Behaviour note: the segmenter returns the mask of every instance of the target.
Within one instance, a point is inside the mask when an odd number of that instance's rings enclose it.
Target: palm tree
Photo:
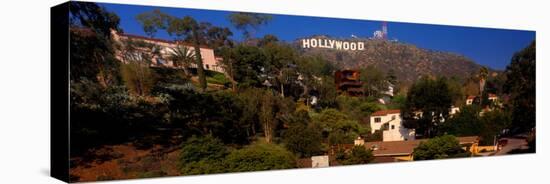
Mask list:
[[[194,60],[195,55],[193,53],[189,48],[184,46],[179,45],[176,47],[171,49],[171,53],[169,57],[172,60],[174,67],[183,69],[184,72],[187,77],[189,73],[190,72],[186,69],[192,64]]]
[[[194,53],[195,63],[197,66],[197,75],[198,73],[200,87],[202,92],[206,92],[207,84],[200,48],[203,43],[204,37],[205,27],[200,25],[196,20],[189,16],[186,16],[182,18],[172,18],[167,28],[167,32],[171,35],[175,35],[181,38],[185,38],[191,42],[194,49]]]
[[[482,67],[481,69],[480,67],[479,74],[479,87],[480,95],[483,94],[484,89],[489,72],[487,67]]]

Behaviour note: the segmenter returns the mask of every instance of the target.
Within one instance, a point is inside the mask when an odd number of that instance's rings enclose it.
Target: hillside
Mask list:
[[[446,76],[448,77],[455,76],[462,78],[468,76],[474,72],[477,72],[481,66],[470,59],[457,54],[446,52],[435,51],[419,48],[414,45],[390,41],[378,40],[354,39],[353,41],[365,41],[365,49],[361,51],[346,51],[322,48],[315,48],[301,49],[305,55],[320,56],[332,62],[339,69],[351,69],[364,68],[367,66],[373,66],[382,71],[387,72],[391,69],[393,69],[398,79],[403,82],[410,83],[423,75]],[[297,41],[294,43],[298,44],[301,42]]]

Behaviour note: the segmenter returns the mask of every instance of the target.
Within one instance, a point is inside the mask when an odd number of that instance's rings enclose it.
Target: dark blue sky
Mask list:
[[[509,64],[513,53],[527,46],[535,37],[535,31],[527,31],[495,29],[419,24],[388,22],[388,38],[396,39],[401,42],[413,44],[421,48],[451,52],[464,55],[478,63],[496,69],[502,70]],[[273,15],[273,20],[266,25],[261,27],[255,34],[256,38],[268,34],[272,34],[285,41],[292,41],[298,38],[314,35],[328,35],[340,38],[349,38],[352,34],[361,37],[371,37],[374,31],[381,29],[381,22],[375,21],[343,19],[279,15]],[[227,16],[232,12],[176,8],[171,8],[114,4],[101,4],[108,10],[114,12],[121,18],[120,27],[127,33],[136,34],[146,36],[142,28],[135,18],[140,13],[157,9],[174,16],[183,17],[189,15],[200,21],[209,22],[216,26],[227,27],[232,30],[234,39],[241,40],[243,35],[229,23]],[[156,34],[156,38],[172,39],[162,30]]]

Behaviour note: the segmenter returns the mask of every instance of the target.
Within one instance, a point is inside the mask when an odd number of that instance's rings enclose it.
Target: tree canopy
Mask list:
[[[467,151],[463,150],[459,143],[457,138],[453,136],[449,135],[443,135],[445,136],[435,137],[426,141],[421,142],[418,147],[414,148],[413,155],[414,160],[427,160],[438,159],[451,158],[466,157],[471,154]]]
[[[194,136],[186,140],[182,145],[179,162],[182,174],[188,175],[193,174],[201,174],[218,173],[223,171],[223,167],[219,166],[225,157],[229,153],[221,141],[209,135],[202,137],[196,137]]]
[[[258,143],[246,147],[232,152],[231,154],[227,156],[225,163],[228,171],[231,172],[257,171],[279,169],[287,169],[296,167],[296,158],[292,153],[277,145],[272,144]]]
[[[267,24],[272,18],[270,15],[259,14],[255,13],[250,13],[240,12],[238,13],[234,13],[230,14],[228,18],[231,23],[238,29],[242,31],[245,38],[246,39],[247,39],[251,38],[254,34],[254,32],[258,30],[259,26]]]
[[[504,91],[509,94],[512,108],[512,112],[513,132],[524,132],[529,131],[536,126],[536,75],[536,44],[534,40],[529,46],[518,52],[512,57],[510,65],[508,65],[505,72],[507,80],[504,85]]]
[[[427,137],[432,137],[438,135],[439,131],[439,126],[448,118],[452,103],[452,92],[447,82],[447,78],[439,78],[435,79],[427,77],[423,77],[412,86],[407,95],[407,99],[402,110],[402,115],[405,127],[410,128],[415,128],[417,132]]]
[[[317,155],[323,153],[323,147],[322,143],[323,139],[321,129],[313,124],[309,124],[308,120],[298,120],[298,122],[291,124],[289,128],[284,132],[283,138],[283,142],[286,148],[290,151],[295,153],[300,157],[309,157]],[[309,117],[306,113],[306,117],[309,118]],[[301,123],[305,121],[305,124]]]
[[[337,159],[340,164],[344,165],[348,165],[365,164],[372,162],[374,159],[374,157],[371,150],[366,148],[365,146],[355,146],[348,152],[350,153],[341,153]]]

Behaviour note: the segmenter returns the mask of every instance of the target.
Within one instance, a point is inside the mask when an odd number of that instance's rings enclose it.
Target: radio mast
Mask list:
[[[388,37],[386,36],[388,35],[387,30],[387,22],[383,21],[385,22],[382,22],[382,38],[386,40],[387,40]]]

